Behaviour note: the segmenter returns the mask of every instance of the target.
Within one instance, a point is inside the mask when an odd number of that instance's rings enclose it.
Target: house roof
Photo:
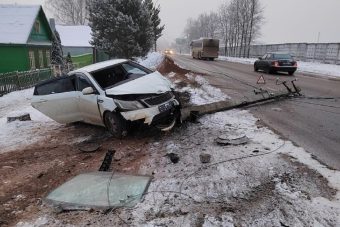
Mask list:
[[[92,39],[91,32],[91,27],[82,25],[72,26],[56,25],[56,29],[58,32],[60,36],[61,42],[63,46],[74,47],[93,47],[90,43],[91,39]]]
[[[37,5],[0,5],[0,43],[4,43],[7,44],[11,43],[16,44],[25,44],[30,36],[31,30],[41,8],[41,6]]]

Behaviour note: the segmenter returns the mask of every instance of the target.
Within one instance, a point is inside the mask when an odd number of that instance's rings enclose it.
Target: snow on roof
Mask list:
[[[6,43],[25,44],[28,39],[35,20],[38,14],[40,9],[40,5],[0,5],[0,43]]]
[[[92,38],[91,33],[91,28],[88,26],[80,26],[82,25],[72,26],[56,25],[56,29],[58,32],[60,36],[61,42],[63,46],[76,47],[91,47],[93,46],[89,43]]]
[[[97,70],[105,68],[118,64],[128,61],[127,59],[112,59],[114,60],[110,60],[101,62],[86,66],[82,68],[76,70],[74,71],[79,71],[92,72],[97,71]]]

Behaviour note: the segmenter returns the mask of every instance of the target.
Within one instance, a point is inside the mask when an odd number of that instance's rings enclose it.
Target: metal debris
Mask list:
[[[9,123],[17,120],[22,121],[30,121],[31,119],[31,118],[29,113],[23,113],[25,114],[16,115],[18,116],[7,117],[7,123]]]
[[[112,161],[112,159],[116,151],[114,150],[108,150],[108,152],[107,152],[103,161],[99,169],[99,171],[108,171],[110,168]]]
[[[234,138],[230,138],[223,136],[219,136],[215,141],[218,145],[225,146],[230,145],[234,145],[234,146],[246,144],[250,141],[248,137],[247,136],[243,136]]]
[[[200,157],[199,155],[201,163],[210,163],[211,159],[211,155],[209,154],[200,154]]]
[[[86,153],[91,153],[96,151],[102,146],[97,143],[86,141],[79,143],[78,145],[78,149],[83,152]]]

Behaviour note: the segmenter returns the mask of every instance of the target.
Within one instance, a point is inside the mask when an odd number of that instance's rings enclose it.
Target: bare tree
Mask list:
[[[53,13],[55,18],[59,21],[65,24],[70,25],[82,25],[87,24],[88,12],[87,8],[87,4],[88,0],[47,0],[46,4],[45,2],[47,8]]]
[[[211,14],[204,13],[199,15],[197,19],[191,19],[193,18],[188,19],[184,32],[184,36],[187,37],[188,41],[191,41],[203,37],[216,38],[219,28],[218,21],[219,19],[217,13],[213,12],[209,13]]]
[[[225,54],[229,56],[233,56],[244,57],[249,56],[250,52],[250,46],[253,41],[258,37],[260,33],[260,29],[263,19],[263,11],[260,5],[259,0],[232,0],[231,2],[225,3],[220,7],[219,14],[220,38],[224,41],[225,45]]]

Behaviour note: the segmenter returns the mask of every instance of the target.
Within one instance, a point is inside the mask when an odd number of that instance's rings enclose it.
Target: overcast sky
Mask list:
[[[316,42],[320,31],[320,42],[340,42],[340,0],[260,0],[264,8],[265,23],[262,28],[262,35],[257,41],[261,43],[307,42]],[[199,14],[204,12],[217,11],[219,7],[224,0],[153,0],[161,5],[161,18],[166,27],[163,38],[171,41],[175,38],[181,36],[187,20],[190,17],[195,18]],[[37,4],[42,4],[45,0],[0,0],[0,3]]]

